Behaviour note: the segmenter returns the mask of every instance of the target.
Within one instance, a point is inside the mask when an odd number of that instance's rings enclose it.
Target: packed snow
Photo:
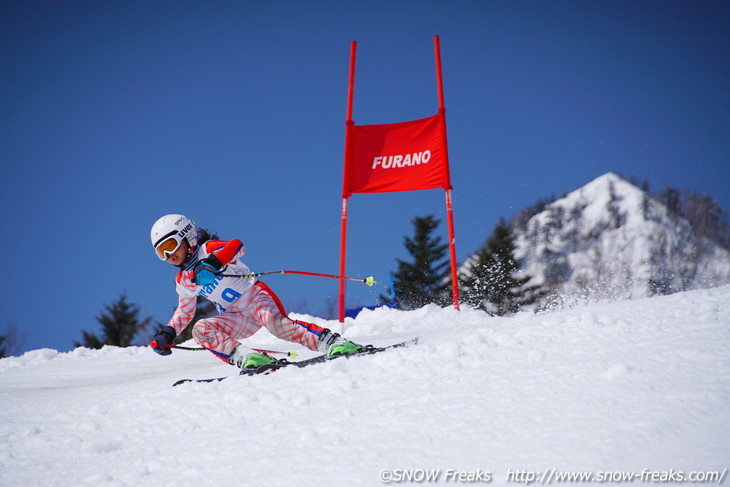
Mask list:
[[[573,304],[573,308],[498,318],[476,310],[428,307],[408,312],[389,309],[367,310],[344,324],[306,317],[343,332],[355,341],[380,345],[420,336],[418,345],[346,360],[341,359],[303,369],[284,369],[267,376],[239,377],[231,367],[206,352],[176,350],[170,357],[159,357],[147,347],[80,349],[65,353],[43,348],[0,361],[0,486],[215,486],[219,485],[288,486],[383,485],[384,481],[415,483],[457,484],[543,482],[562,472],[629,473],[652,475],[715,471],[725,481],[730,463],[730,286],[629,301]],[[291,345],[261,332],[247,341],[247,345],[291,351]],[[233,377],[218,383],[196,383],[172,387],[177,379],[223,376]]]

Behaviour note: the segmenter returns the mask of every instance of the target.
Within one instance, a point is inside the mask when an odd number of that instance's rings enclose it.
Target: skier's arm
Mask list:
[[[229,241],[210,241],[205,243],[205,250],[210,254],[206,258],[200,261],[195,267],[194,271],[196,284],[201,285],[207,285],[215,283],[215,275],[218,271],[237,257],[245,254],[245,248],[239,239],[233,239]]]
[[[169,322],[153,339],[150,345],[157,354],[164,355],[169,355],[173,346],[173,340],[181,333],[194,317],[197,305],[197,297],[193,290],[188,289],[182,279],[182,270],[178,275],[177,281],[178,299],[178,306]]]
[[[210,261],[217,270],[231,262],[237,255],[241,256],[245,254],[246,250],[242,243],[239,239],[233,239],[229,241],[212,241],[206,242],[206,251],[211,254],[203,261]]]
[[[194,317],[197,305],[197,297],[189,297],[179,296],[178,306],[175,311],[167,326],[170,326],[174,330],[176,335],[178,335],[184,330]]]

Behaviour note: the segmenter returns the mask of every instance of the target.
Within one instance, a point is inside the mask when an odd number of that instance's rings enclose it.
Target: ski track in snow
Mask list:
[[[235,377],[221,382],[170,387],[179,378],[202,378],[236,374],[231,368],[205,352],[174,351],[172,356],[161,358],[145,347],[81,349],[66,353],[43,349],[0,360],[0,486],[265,485],[275,486],[382,485],[379,476],[382,469],[413,468],[492,472],[493,485],[504,485],[509,469],[582,471],[723,469],[730,466],[730,352],[730,286],[647,299],[584,305],[570,309],[498,319],[468,308],[460,312],[431,306],[408,312],[385,309],[365,311],[345,324],[345,336],[379,346],[419,335],[420,344],[375,355],[252,377]],[[261,332],[247,341],[251,345],[291,350],[290,345]],[[341,331],[339,323],[307,318]]]

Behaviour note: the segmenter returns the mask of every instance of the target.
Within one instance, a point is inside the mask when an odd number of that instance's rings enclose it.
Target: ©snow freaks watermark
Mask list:
[[[549,468],[543,472],[517,469],[508,469],[506,477],[499,478],[500,482],[530,485],[548,485],[564,483],[584,484],[589,483],[604,483],[687,484],[723,484],[727,477],[728,471],[727,467],[721,471],[696,471],[688,472],[671,469],[667,471],[656,471],[646,468],[639,472],[633,471],[571,472]],[[479,469],[468,471],[414,468],[410,469],[401,469],[381,469],[379,477],[383,484],[426,484],[430,483],[467,484],[492,483],[494,479],[493,472]]]
[[[596,472],[574,471],[563,471],[548,467],[544,472],[537,471],[509,469],[506,477],[507,483],[518,483],[526,485],[536,484],[541,485],[550,485],[554,483],[637,483],[669,484],[673,483],[708,484],[723,484],[728,472],[726,467],[723,471],[696,471],[688,472],[671,469],[666,471],[655,471],[651,469],[645,468],[639,472],[633,471],[604,471]]]
[[[485,483],[492,483],[493,476],[491,472],[479,469],[471,471],[460,471],[452,469],[443,470],[437,469],[425,469],[418,468],[414,469],[382,469],[379,476],[381,482],[388,484],[393,483],[413,483],[417,484],[426,483],[436,483],[440,482],[449,483],[462,483],[466,484]]]

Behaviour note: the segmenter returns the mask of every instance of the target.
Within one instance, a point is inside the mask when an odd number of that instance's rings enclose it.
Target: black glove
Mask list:
[[[216,276],[214,275],[221,269],[222,264],[218,258],[213,254],[197,263],[194,269],[194,280],[196,284],[205,286],[215,283]]]
[[[172,353],[171,349],[173,345],[173,341],[176,336],[175,330],[169,326],[165,326],[154,338],[150,345],[156,353],[164,356]]]

